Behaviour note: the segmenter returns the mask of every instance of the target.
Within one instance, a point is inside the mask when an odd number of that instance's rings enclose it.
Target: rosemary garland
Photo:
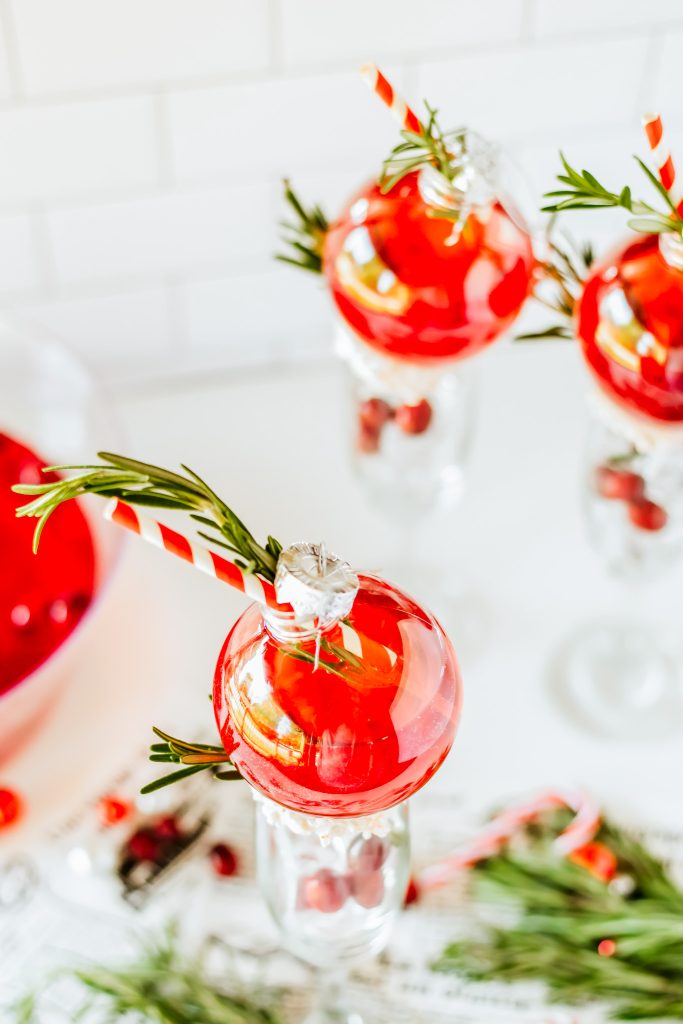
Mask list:
[[[612,823],[604,820],[594,841],[568,858],[559,858],[550,845],[571,817],[561,812],[547,816],[521,830],[500,852],[471,868],[472,896],[483,904],[508,906],[515,910],[516,923],[512,927],[485,925],[483,935],[449,944],[432,967],[437,971],[462,973],[471,979],[504,981],[545,980],[552,1000],[577,1005],[604,1000],[613,1018],[627,1020],[683,1019],[683,892],[673,882],[662,863],[637,840]]]

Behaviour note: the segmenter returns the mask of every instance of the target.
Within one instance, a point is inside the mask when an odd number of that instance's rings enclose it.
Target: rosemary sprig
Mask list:
[[[322,273],[322,260],[324,240],[329,228],[328,219],[319,205],[315,205],[307,209],[295,193],[289,181],[284,179],[284,197],[295,218],[294,222],[281,221],[279,226],[283,229],[282,242],[291,250],[285,254],[277,253],[275,259],[318,274]]]
[[[664,212],[639,199],[634,199],[629,186],[623,187],[620,192],[613,192],[598,181],[596,177],[587,170],[578,171],[569,164],[564,155],[559,153],[565,173],[557,175],[557,180],[566,187],[545,194],[545,198],[553,201],[542,209],[554,213],[569,209],[622,208],[634,215],[626,223],[634,230],[648,233],[683,232],[683,222],[669,194],[649,167],[638,157],[633,157],[665,203],[667,208]]]
[[[438,111],[424,101],[428,116],[424,125],[424,133],[416,133],[406,130],[401,131],[402,142],[396,145],[384,162],[381,185],[382,192],[388,192],[407,175],[427,165],[434,167],[451,183],[459,169],[453,155],[464,156],[466,135],[464,129],[444,134],[438,122]],[[439,211],[442,215],[447,211]]]
[[[558,814],[525,830],[526,846],[509,846],[472,868],[473,895],[484,903],[510,903],[518,910],[513,927],[487,925],[484,935],[449,944],[433,967],[440,971],[456,971],[476,980],[514,981],[543,979],[552,999],[572,1005],[604,999],[615,1019],[683,1018],[683,892],[675,886],[662,865],[642,844],[610,822],[604,822],[596,838],[616,857],[619,876],[631,885],[621,888],[593,875],[580,864],[557,856],[550,842],[569,818]],[[615,944],[599,948],[605,938]]]
[[[207,967],[208,944],[196,957],[186,957],[180,952],[176,928],[172,926],[167,929],[155,943],[145,942],[132,964],[110,968],[97,965],[55,972],[54,979],[69,976],[78,982],[83,990],[83,1002],[70,1019],[80,1021],[127,1020],[160,1024],[278,1024],[280,1018],[274,1009],[264,1004],[263,998],[227,990],[223,984],[218,985]],[[44,984],[14,1007],[14,1024],[38,1024],[42,1020],[41,1005],[45,989]]]
[[[229,781],[242,779],[239,771],[232,763],[230,757],[222,746],[200,744],[183,741],[164,732],[157,727],[153,727],[154,732],[162,742],[151,744],[149,758],[150,762],[180,764],[183,768],[161,777],[146,785],[141,790],[142,794],[151,793],[202,771],[211,770],[214,778]],[[227,768],[220,767],[227,764]]]
[[[34,551],[37,550],[42,530],[54,511],[64,502],[86,494],[95,494],[108,498],[115,497],[135,505],[186,512],[197,523],[209,530],[209,534],[200,530],[199,535],[213,543],[221,545],[237,556],[235,560],[245,571],[259,575],[272,582],[282,545],[270,535],[264,547],[259,544],[244,524],[217,494],[192,470],[183,465],[184,476],[151,464],[102,451],[99,455],[102,465],[47,467],[44,472],[78,470],[77,475],[38,485],[16,485],[11,489],[18,494],[30,496],[34,499],[17,509],[17,517],[32,517],[38,520],[34,536]]]
[[[574,336],[573,323],[574,310],[586,277],[594,260],[594,254],[591,244],[577,245],[568,235],[564,235],[562,245],[553,237],[554,221],[553,217],[548,227],[546,242],[549,252],[548,259],[541,263],[539,280],[534,289],[534,299],[560,317],[560,322],[534,332],[524,333],[516,336],[516,341],[533,341],[554,338],[571,340]]]

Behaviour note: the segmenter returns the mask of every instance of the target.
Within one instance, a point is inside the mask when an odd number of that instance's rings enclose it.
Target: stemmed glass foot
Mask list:
[[[569,703],[571,709],[584,723],[600,733],[617,737],[644,738],[663,735],[680,730],[683,724],[683,703],[680,678],[673,653],[666,649],[656,631],[640,623],[604,621],[585,626],[572,637],[560,654],[557,663],[557,681],[563,699]]]

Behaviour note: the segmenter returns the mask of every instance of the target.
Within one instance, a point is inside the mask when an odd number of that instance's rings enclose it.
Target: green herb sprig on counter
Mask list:
[[[471,869],[472,896],[484,906],[506,905],[514,911],[515,922],[511,927],[486,924],[478,936],[449,944],[433,966],[436,971],[461,973],[476,981],[544,980],[553,1000],[576,1006],[604,1000],[612,1018],[626,1020],[683,1019],[683,893],[669,876],[663,864],[635,838],[604,819],[596,838],[598,855],[608,855],[616,867],[612,878],[598,876],[574,860],[557,855],[551,844],[572,817],[564,812],[546,817],[520,832],[517,842],[503,847],[499,853],[478,863]]]
[[[179,948],[176,928],[171,927],[154,943],[144,943],[132,964],[119,967],[87,966],[56,972],[55,979],[69,977],[78,983],[83,991],[82,1003],[70,1019],[85,1022],[126,1020],[159,1024],[280,1024],[281,1019],[275,1008],[266,1004],[262,995],[230,990],[217,982],[209,971],[206,963],[208,950],[194,957],[186,957]],[[21,1000],[13,1009],[13,1024],[40,1024],[45,985],[44,979],[40,989]]]

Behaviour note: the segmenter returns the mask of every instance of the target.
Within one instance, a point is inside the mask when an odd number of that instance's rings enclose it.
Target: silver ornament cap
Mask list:
[[[324,544],[298,542],[284,550],[279,556],[275,579],[275,589],[278,602],[291,605],[298,620],[304,622],[314,621],[319,627],[344,618],[349,614],[359,588],[358,576],[349,564],[326,550]]]

